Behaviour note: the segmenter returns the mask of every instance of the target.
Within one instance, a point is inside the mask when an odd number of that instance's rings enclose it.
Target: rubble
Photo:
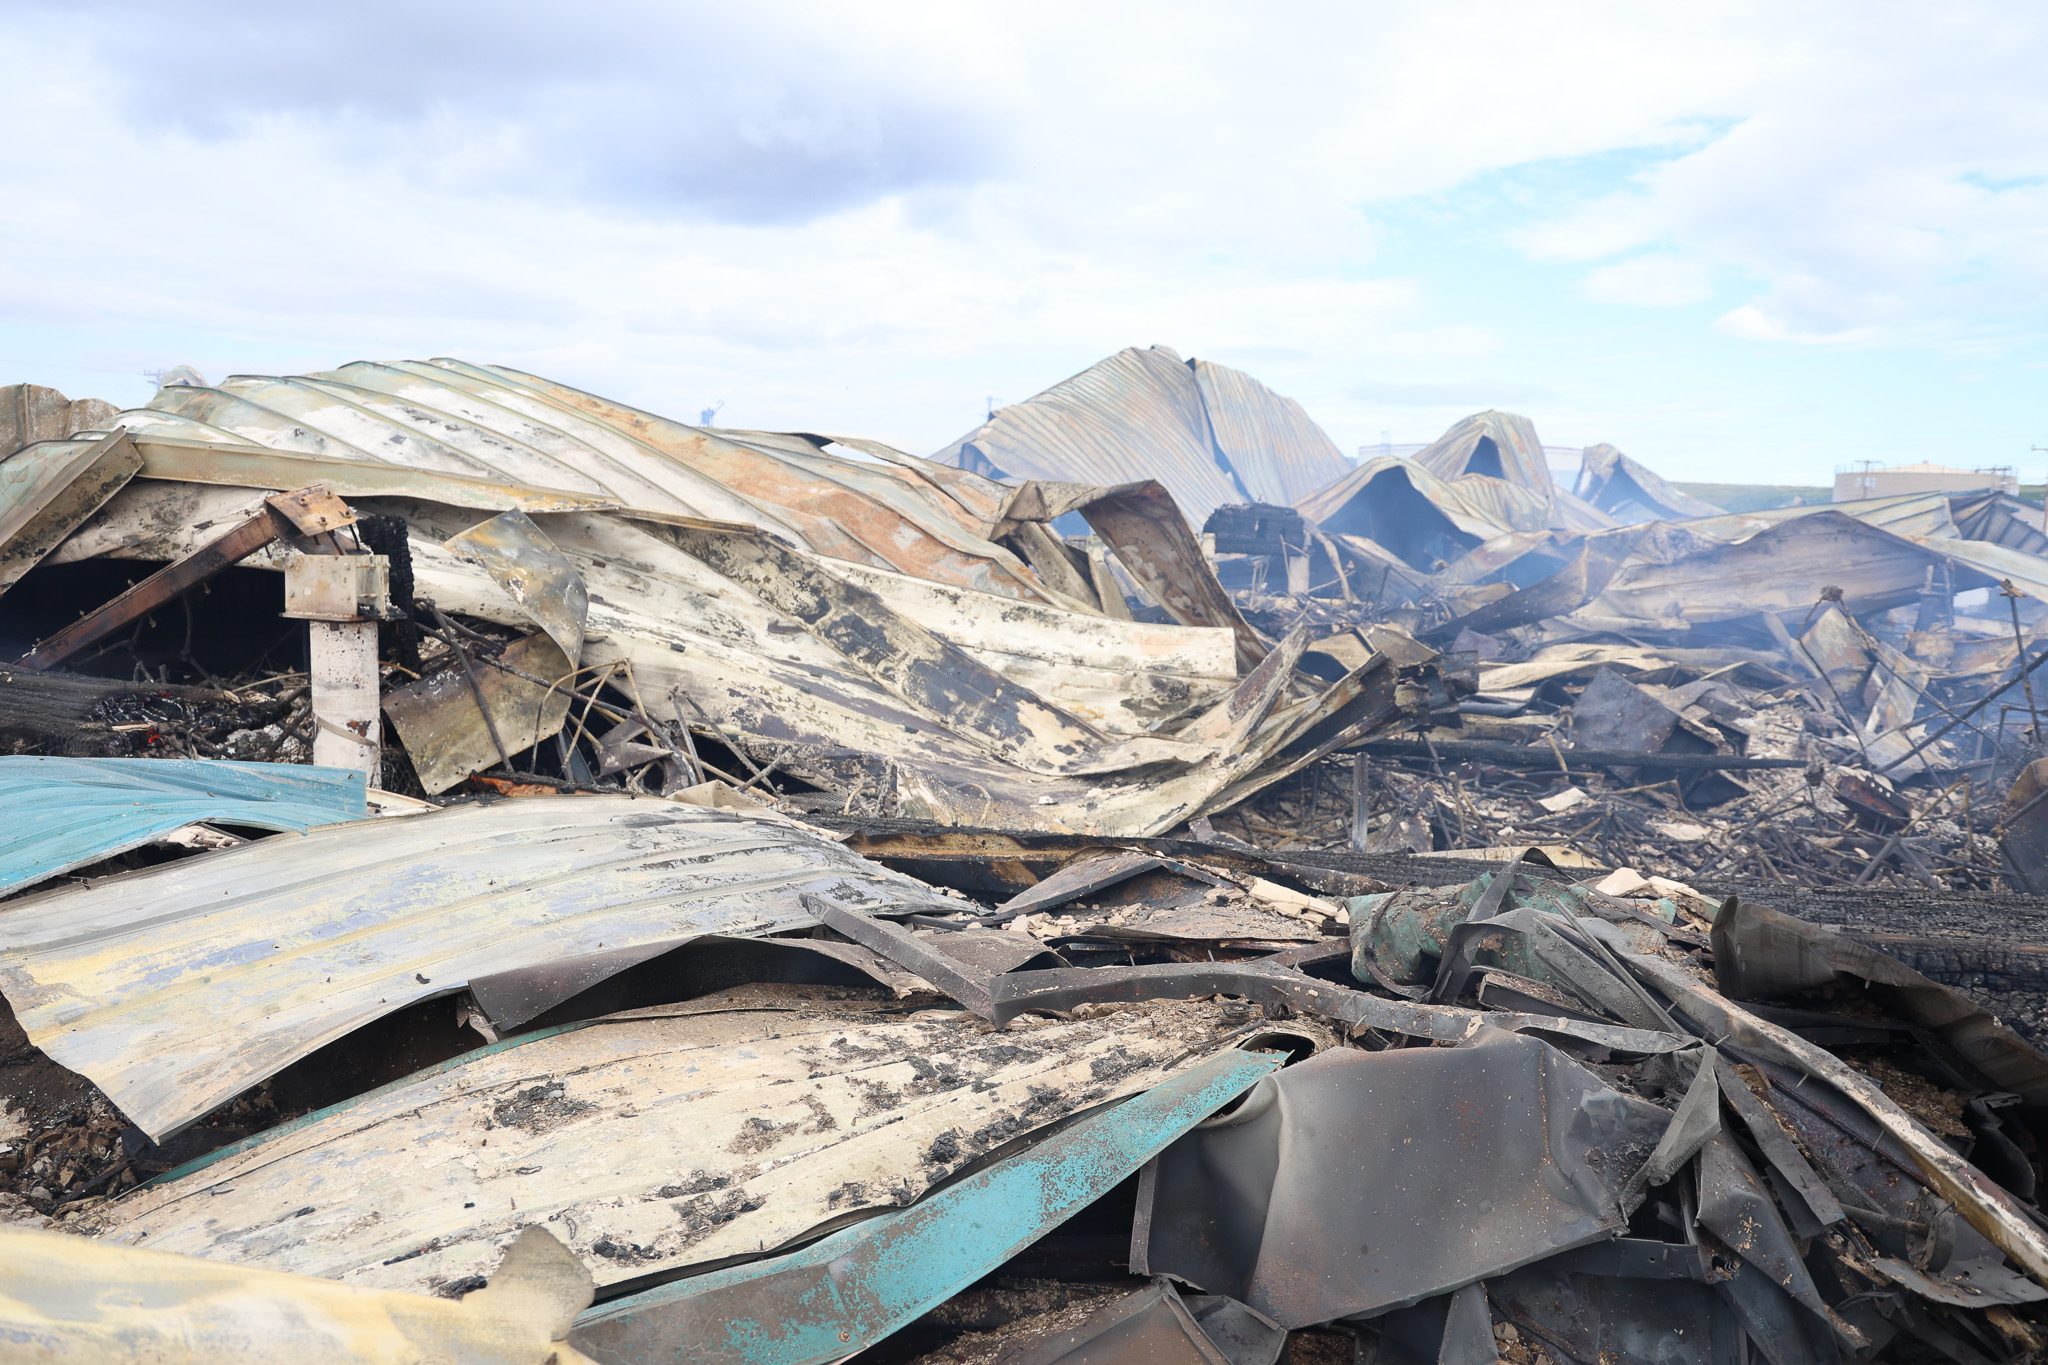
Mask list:
[[[1240,374],[1157,350],[1127,352],[993,419],[934,462],[849,436],[697,429],[516,371],[443,359],[165,386],[146,409],[100,413],[0,460],[0,789],[0,1172],[11,1270],[0,1277],[4,1331],[52,1352],[738,1361],[1770,1360],[2037,1359],[2048,1325],[2048,1241],[2037,1202],[2048,1090],[2039,668],[2048,537],[2009,495],[1932,494],[1740,515],[1717,514],[1611,447],[1590,447],[1574,492],[1555,486],[1527,418],[1482,412],[1415,457],[1346,467],[1303,412]]]

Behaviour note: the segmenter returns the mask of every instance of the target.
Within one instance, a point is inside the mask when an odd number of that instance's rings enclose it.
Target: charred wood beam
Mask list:
[[[803,894],[799,903],[825,926],[880,955],[943,992],[975,1014],[987,1020],[994,1017],[989,974],[948,957],[900,926],[843,907],[818,896]]]
[[[1663,768],[1681,771],[1806,768],[1806,760],[1795,758],[1755,758],[1733,755],[1539,747],[1481,741],[1445,740],[1428,742],[1405,740],[1371,740],[1355,747],[1368,754],[1390,757],[1479,761],[1533,768],[1555,768],[1561,760],[1568,766],[1595,767]]]
[[[168,565],[41,642],[19,661],[23,666],[41,671],[57,666],[104,638],[133,624],[202,583],[283,538],[332,531],[353,521],[345,503],[324,489],[310,488],[266,498],[259,512],[195,552]]]
[[[195,708],[202,705],[243,705],[248,700],[233,693],[203,688],[83,677],[61,673],[45,674],[9,666],[0,668],[0,735],[19,736],[42,742],[68,742],[76,739],[89,724],[96,706],[110,698],[134,696],[174,700]]]

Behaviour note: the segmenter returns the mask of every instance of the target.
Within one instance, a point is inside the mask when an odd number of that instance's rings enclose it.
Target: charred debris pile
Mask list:
[[[37,391],[31,441],[0,458],[0,1182],[0,1319],[9,1340],[71,1355],[650,1361],[1773,1361],[2036,1359],[2048,1338],[2048,1233],[2036,1202],[2048,1095],[2036,929],[2034,665],[2048,544],[2025,505],[1985,493],[1724,517],[1609,447],[1589,451],[1575,492],[1554,486],[1526,420],[1482,413],[1415,459],[1348,465],[1299,407],[1238,372],[1155,349],[1118,355],[924,459],[853,437],[693,428],[521,372],[438,359],[167,388],[119,415]]]

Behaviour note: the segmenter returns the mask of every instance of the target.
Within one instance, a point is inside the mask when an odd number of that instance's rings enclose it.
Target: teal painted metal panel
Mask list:
[[[8,813],[0,832],[0,896],[142,845],[189,824],[208,822],[287,832],[366,817],[366,776],[360,771],[302,765],[202,760],[0,756],[0,809]]]
[[[1126,1179],[1171,1142],[1282,1065],[1279,1053],[1237,1051],[1216,1056],[913,1205],[846,1228],[796,1252],[693,1277],[593,1308],[579,1321],[570,1342],[600,1362],[690,1361],[697,1365],[804,1365],[839,1360],[881,1340],[988,1273]]]

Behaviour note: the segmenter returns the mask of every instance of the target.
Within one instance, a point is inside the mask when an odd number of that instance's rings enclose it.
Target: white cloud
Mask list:
[[[2022,289],[2048,279],[2044,100],[2037,81],[2046,19],[1985,9],[1963,22],[1889,6],[1580,4],[1570,16],[1499,0],[1278,8],[1051,4],[1028,7],[592,4],[567,12],[366,2],[346,7],[254,6],[197,21],[163,5],[27,6],[0,31],[0,125],[10,129],[9,193],[0,197],[0,356],[83,370],[191,361],[209,375],[438,352],[515,364],[675,413],[725,397],[731,422],[860,432],[930,450],[972,424],[987,393],[1014,402],[1123,345],[1159,343],[1250,368],[1306,405],[1346,447],[1377,436],[1388,394],[1449,394],[1470,373],[1545,393],[1553,380],[1514,372],[1546,338],[1440,302],[1462,261],[1381,264],[1373,210],[1419,195],[1447,195],[1491,172],[1626,151],[1651,168],[1579,204],[1547,203],[1518,238],[1534,255],[1586,265],[1593,299],[1668,307],[1707,298],[1709,283],[1748,289],[1721,329],[1744,340],[1928,338],[1995,351],[2025,333]]]
[[[1701,261],[1665,253],[1652,253],[1629,258],[1592,270],[1586,280],[1587,293],[1597,301],[1641,307],[1675,307],[1701,302],[1712,296],[1710,272]]]
[[[1600,197],[1531,230],[1523,240],[1538,256],[1593,263],[1643,248],[1672,248],[1746,278],[1754,295],[1720,323],[1732,336],[1797,342],[1884,341],[1959,343],[2005,334],[2017,321],[2039,326],[2048,295],[2048,97],[2038,79],[2048,55],[2048,23],[2037,9],[1975,5],[1925,8],[1883,5],[1804,7],[1773,43],[1776,71],[1730,129],[1701,148],[1656,164],[1624,191]],[[1626,262],[1595,271],[1597,283]]]
[[[1832,330],[1796,330],[1777,311],[1754,304],[1745,304],[1730,310],[1716,319],[1716,327],[1727,335],[1749,340],[1798,343],[1808,345],[1851,345],[1868,344],[1881,338],[1876,327],[1845,327]]]

